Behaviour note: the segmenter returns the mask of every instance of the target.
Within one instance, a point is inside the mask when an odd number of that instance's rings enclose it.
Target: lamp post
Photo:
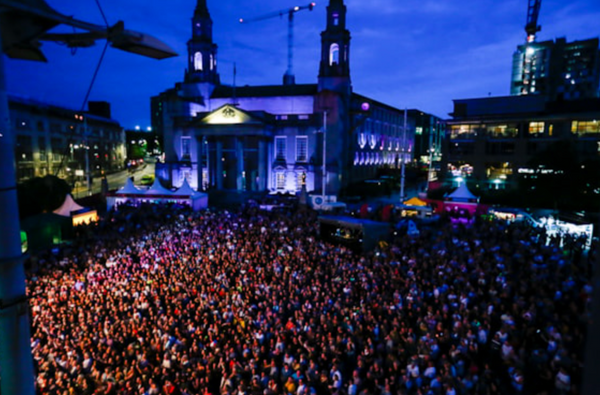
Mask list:
[[[327,126],[327,110],[324,110],[323,115],[323,153],[322,176],[322,204],[324,204],[326,200],[327,173],[326,162],[326,148]]]
[[[435,150],[435,147],[431,146],[430,145],[429,152],[429,163],[427,175],[427,182],[426,189],[428,192],[429,188],[429,184],[432,180],[432,168],[433,158],[433,154]]]
[[[405,196],[405,163],[406,143],[406,139],[407,117],[407,110],[405,107],[404,116],[403,136],[402,143],[401,169],[400,203],[403,203]]]

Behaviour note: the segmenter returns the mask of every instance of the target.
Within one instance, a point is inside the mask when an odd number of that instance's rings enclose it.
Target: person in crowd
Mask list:
[[[547,239],[541,230],[516,224],[476,221],[469,227],[443,222],[412,237],[400,236],[364,256],[320,240],[315,213],[293,209],[263,212],[250,205],[237,212],[205,211],[195,213],[183,207],[151,205],[133,208],[125,205],[98,224],[78,228],[79,238],[71,245],[28,261],[27,289],[31,298],[32,344],[38,394],[112,394],[116,395],[269,394],[461,394],[536,393],[541,382],[546,393],[575,393],[581,380],[585,328],[591,293],[589,262],[579,251],[583,246],[579,238]],[[573,260],[561,252],[560,241],[572,252]]]

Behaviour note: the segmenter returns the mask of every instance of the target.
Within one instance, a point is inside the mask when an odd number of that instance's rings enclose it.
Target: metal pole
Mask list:
[[[20,229],[16,185],[16,175],[14,151],[15,145],[15,136],[11,127],[4,71],[4,54],[2,50],[2,38],[0,35],[0,219],[0,288],[0,393],[8,395],[13,394],[34,395],[34,376],[30,342],[30,328],[26,295],[25,278],[25,273],[22,261],[23,257],[21,250]]]
[[[85,170],[87,186],[88,195],[91,195],[91,181],[89,163],[89,145],[88,136],[87,121],[87,117],[84,116],[84,141],[85,147],[84,145],[85,153]]]
[[[322,176],[322,192],[323,204],[325,203],[326,193],[327,174],[326,161],[326,146],[327,124],[327,110],[325,110],[323,114],[323,153]]]
[[[407,117],[407,110],[405,107],[404,115],[403,138],[402,142],[401,171],[401,182],[400,199],[400,203],[403,203],[405,196],[405,162],[406,140]]]
[[[429,184],[431,181],[431,175],[433,158],[434,146],[433,137],[434,139],[434,130],[430,128],[429,145],[429,163],[427,175],[427,180],[426,189],[428,192],[429,188]],[[437,128],[437,123],[436,126]]]
[[[290,9],[288,16],[288,66],[286,74],[287,76],[287,84],[293,84],[293,45],[294,15],[295,11]]]

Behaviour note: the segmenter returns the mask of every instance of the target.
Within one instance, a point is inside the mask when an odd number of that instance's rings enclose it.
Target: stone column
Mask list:
[[[237,190],[239,191],[243,191],[245,186],[244,161],[243,140],[239,137],[235,137],[235,145],[237,164],[236,174]]]
[[[216,169],[215,180],[217,189],[222,191],[223,187],[223,144],[221,140],[216,140],[216,159],[215,157]]]
[[[258,190],[263,191],[267,189],[268,185],[267,179],[268,175],[267,166],[268,166],[267,143],[264,139],[259,140],[258,175]]]

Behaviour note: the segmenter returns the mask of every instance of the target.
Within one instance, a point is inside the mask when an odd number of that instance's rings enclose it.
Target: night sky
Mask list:
[[[345,0],[348,9],[347,26],[351,33],[351,74],[354,91],[399,108],[416,108],[446,118],[452,110],[452,99],[509,95],[512,54],[517,46],[524,42],[527,0],[404,0]],[[196,0],[99,0],[110,25],[123,19],[126,28],[151,34],[167,43],[179,53],[179,57],[158,61],[109,48],[89,100],[104,100],[112,103],[113,117],[126,128],[150,126],[149,98],[182,81],[186,62],[186,42],[191,36],[191,20]],[[306,0],[221,1],[207,0],[214,24],[214,39],[218,46],[218,68],[223,84],[233,84],[233,63],[237,63],[237,86],[280,84],[287,64],[287,21],[285,16],[241,26],[237,20],[310,3]],[[79,48],[73,56],[69,48],[46,42],[42,48],[49,60],[48,64],[11,60],[6,61],[7,83],[9,93],[75,109],[80,109],[104,44],[102,40],[92,48]],[[543,0],[539,21],[543,29],[538,35],[538,42],[564,36],[570,41],[600,36],[600,0]],[[318,0],[314,11],[305,10],[296,14],[294,66],[297,83],[316,83],[320,50],[320,32],[324,30],[327,0]],[[55,10],[85,21],[102,24],[102,18],[94,0],[46,0]]]

